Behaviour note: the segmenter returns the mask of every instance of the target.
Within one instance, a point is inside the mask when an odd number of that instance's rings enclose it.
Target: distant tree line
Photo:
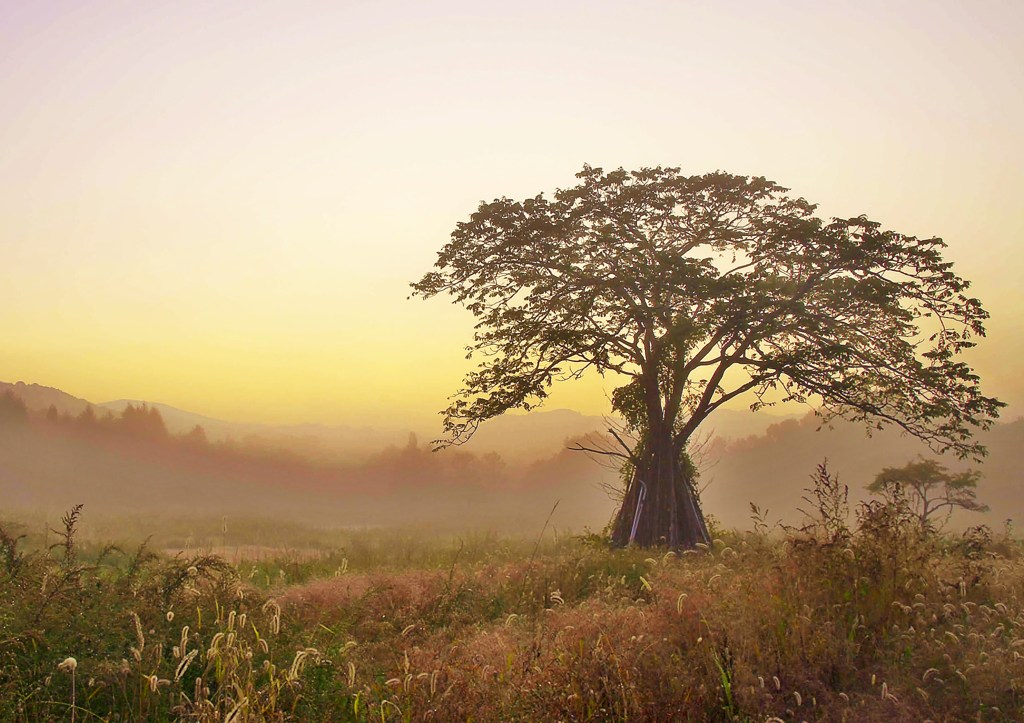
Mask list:
[[[118,414],[108,410],[98,414],[95,407],[89,405],[77,415],[59,411],[52,403],[45,413],[38,415],[31,412],[24,401],[11,390],[6,390],[0,397],[0,425],[37,426],[43,430],[71,432],[111,437],[118,436],[158,443],[183,443],[196,448],[210,447],[204,428],[197,425],[188,433],[181,435],[171,435],[158,408],[144,403],[137,405],[129,404]]]
[[[202,426],[197,425],[183,435],[170,432],[158,408],[146,404],[128,405],[118,413],[89,405],[77,415],[62,412],[52,405],[45,412],[29,410],[23,400],[9,390],[0,395],[0,433],[15,426],[33,434],[51,435],[56,438],[80,439],[148,460],[161,460],[161,464],[183,465],[229,477],[241,477],[253,482],[276,484],[284,480],[296,488],[357,491],[383,495],[409,489],[435,490],[454,489],[484,493],[503,488],[545,487],[572,478],[588,477],[592,472],[582,463],[566,464],[564,452],[532,464],[527,474],[520,470],[510,470],[501,456],[493,452],[479,454],[462,450],[449,450],[445,455],[435,455],[411,433],[405,445],[394,445],[378,450],[361,463],[318,463],[291,449],[267,446],[266,440],[255,441],[230,439],[211,441]]]

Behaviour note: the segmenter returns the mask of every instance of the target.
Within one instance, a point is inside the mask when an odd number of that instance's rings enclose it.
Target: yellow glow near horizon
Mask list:
[[[319,1],[254,5],[238,0],[215,4],[7,3],[0,15],[0,380],[42,383],[91,399],[142,398],[235,420],[399,423],[432,419],[467,369],[462,350],[472,334],[472,317],[442,300],[408,300],[408,283],[427,271],[452,228],[485,198],[527,196],[572,184],[582,163],[605,166],[681,165],[688,173],[720,169],[766,176],[821,204],[822,214],[868,215],[904,233],[944,236],[957,265],[993,314],[990,337],[973,357],[987,390],[1020,408],[1024,395],[1020,374],[1022,234],[1024,91],[1023,6],[1005,3],[753,3],[648,2],[618,6],[576,2],[363,4]],[[550,404],[601,414],[609,384],[594,378],[556,390]]]

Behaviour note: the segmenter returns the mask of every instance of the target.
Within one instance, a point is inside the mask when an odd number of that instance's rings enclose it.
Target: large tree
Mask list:
[[[464,443],[483,421],[514,408],[530,409],[544,401],[553,382],[594,370],[623,379],[612,404],[639,441],[620,450],[633,471],[612,533],[616,544],[691,546],[708,538],[685,449],[696,429],[719,407],[747,393],[753,408],[783,400],[813,401],[825,421],[838,415],[878,426],[894,424],[943,451],[951,449],[963,456],[984,453],[970,433],[990,425],[1002,403],[981,393],[976,375],[959,357],[983,332],[984,309],[942,257],[942,239],[922,239],[886,230],[863,216],[826,221],[814,216],[815,206],[765,178],[716,173],[686,177],[676,168],[605,171],[585,165],[577,186],[520,201],[503,198],[482,205],[467,221],[459,223],[432,270],[412,286],[424,298],[447,292],[479,319],[469,354],[482,360],[444,412],[445,444]]]

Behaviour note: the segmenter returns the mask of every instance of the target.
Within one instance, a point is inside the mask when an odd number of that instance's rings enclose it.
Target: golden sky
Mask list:
[[[38,382],[94,400],[137,397],[236,420],[397,423],[430,419],[460,383],[473,319],[444,300],[408,300],[408,284],[427,271],[450,232],[483,198],[522,197],[570,185],[584,162],[607,168],[674,164],[693,174],[714,170],[764,175],[816,203],[824,215],[867,214],[903,233],[946,238],[951,258],[992,313],[989,338],[973,358],[989,392],[1011,402],[1010,417],[1024,405],[1021,238],[1024,231],[1024,2],[1001,2],[746,2],[681,0],[640,2],[312,2],[99,2],[0,2],[0,380]],[[569,386],[550,403],[600,414],[608,405],[599,380]]]

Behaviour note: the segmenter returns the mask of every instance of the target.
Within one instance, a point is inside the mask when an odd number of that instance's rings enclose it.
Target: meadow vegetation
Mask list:
[[[752,532],[713,531],[714,542],[693,551],[610,549],[601,535],[566,535],[550,528],[528,539],[481,532],[446,537],[409,530],[324,531],[280,528],[274,545],[234,557],[228,552],[265,537],[262,522],[218,521],[184,536],[173,530],[142,545],[107,545],[77,529],[90,510],[73,509],[45,535],[38,521],[5,520],[0,533],[0,720],[378,721],[383,720],[710,720],[715,721],[1024,720],[1024,549],[1009,531],[975,528],[960,536],[922,529],[898,487],[849,511],[846,488],[821,467],[807,495],[803,525],[777,527],[756,507]]]

